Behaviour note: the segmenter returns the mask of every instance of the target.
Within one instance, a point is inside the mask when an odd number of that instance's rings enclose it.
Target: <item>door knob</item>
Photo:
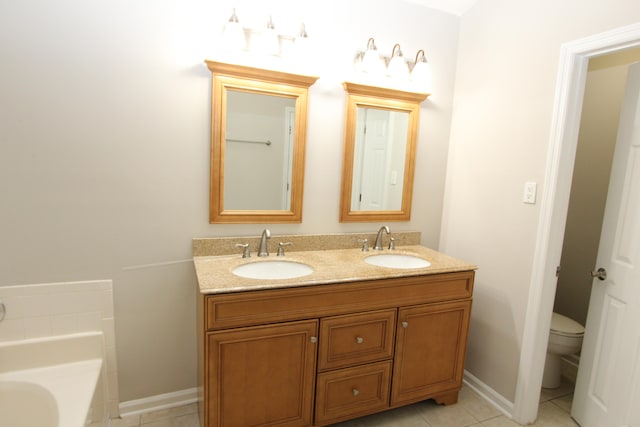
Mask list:
[[[597,278],[602,281],[603,281],[606,279],[607,275],[606,269],[602,268],[598,268],[598,269],[593,271],[590,273],[591,277],[596,278]]]

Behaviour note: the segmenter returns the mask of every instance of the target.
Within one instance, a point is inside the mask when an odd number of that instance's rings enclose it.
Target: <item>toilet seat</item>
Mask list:
[[[550,329],[552,333],[559,335],[566,336],[584,336],[585,327],[576,321],[558,313],[553,312],[552,314],[551,325]]]

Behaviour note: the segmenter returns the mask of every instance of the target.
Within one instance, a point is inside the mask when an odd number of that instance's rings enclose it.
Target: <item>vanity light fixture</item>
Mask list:
[[[299,33],[295,36],[291,35],[279,34],[276,29],[271,15],[265,27],[261,28],[245,28],[240,23],[234,7],[231,16],[224,26],[222,34],[222,38],[224,49],[230,52],[251,51],[265,55],[280,56],[288,56],[289,52],[293,52],[296,56],[303,56],[308,49],[308,43],[309,39],[304,23],[301,24]]]
[[[366,50],[357,52],[355,58],[354,67],[357,72],[368,74],[367,80],[371,80],[370,76],[377,78],[385,76],[392,79],[396,83],[406,86],[406,83],[414,83],[421,88],[416,90],[421,93],[431,93],[431,74],[429,65],[425,56],[424,50],[421,49],[417,52],[415,62],[405,60],[401,50],[400,46],[397,42],[393,48],[390,56],[380,55],[377,49],[373,38],[369,38]]]
[[[244,30],[237,17],[235,8],[234,8],[231,16],[226,24],[225,24],[223,32],[223,38],[226,48],[230,50],[241,50],[246,48],[246,40]]]
[[[391,58],[387,67],[387,74],[391,77],[396,78],[400,78],[405,79],[409,77],[409,70],[408,65],[404,59],[402,52],[400,48],[400,45],[396,43],[393,48]]]

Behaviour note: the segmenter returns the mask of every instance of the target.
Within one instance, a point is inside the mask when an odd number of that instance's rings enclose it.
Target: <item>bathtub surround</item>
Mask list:
[[[105,393],[104,397],[109,417],[117,417],[119,413],[118,383],[114,326],[113,289],[111,280],[99,280],[95,281],[37,284],[0,287],[0,298],[6,307],[6,314],[4,320],[0,322],[0,342],[16,341],[98,331],[103,334],[105,358],[102,370],[105,381]]]

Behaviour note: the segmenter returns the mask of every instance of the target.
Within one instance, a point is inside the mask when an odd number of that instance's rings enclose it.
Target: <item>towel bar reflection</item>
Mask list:
[[[230,142],[246,143],[259,144],[263,144],[269,146],[273,143],[269,140],[264,141],[254,140],[231,139],[229,139],[228,137],[225,141]]]

